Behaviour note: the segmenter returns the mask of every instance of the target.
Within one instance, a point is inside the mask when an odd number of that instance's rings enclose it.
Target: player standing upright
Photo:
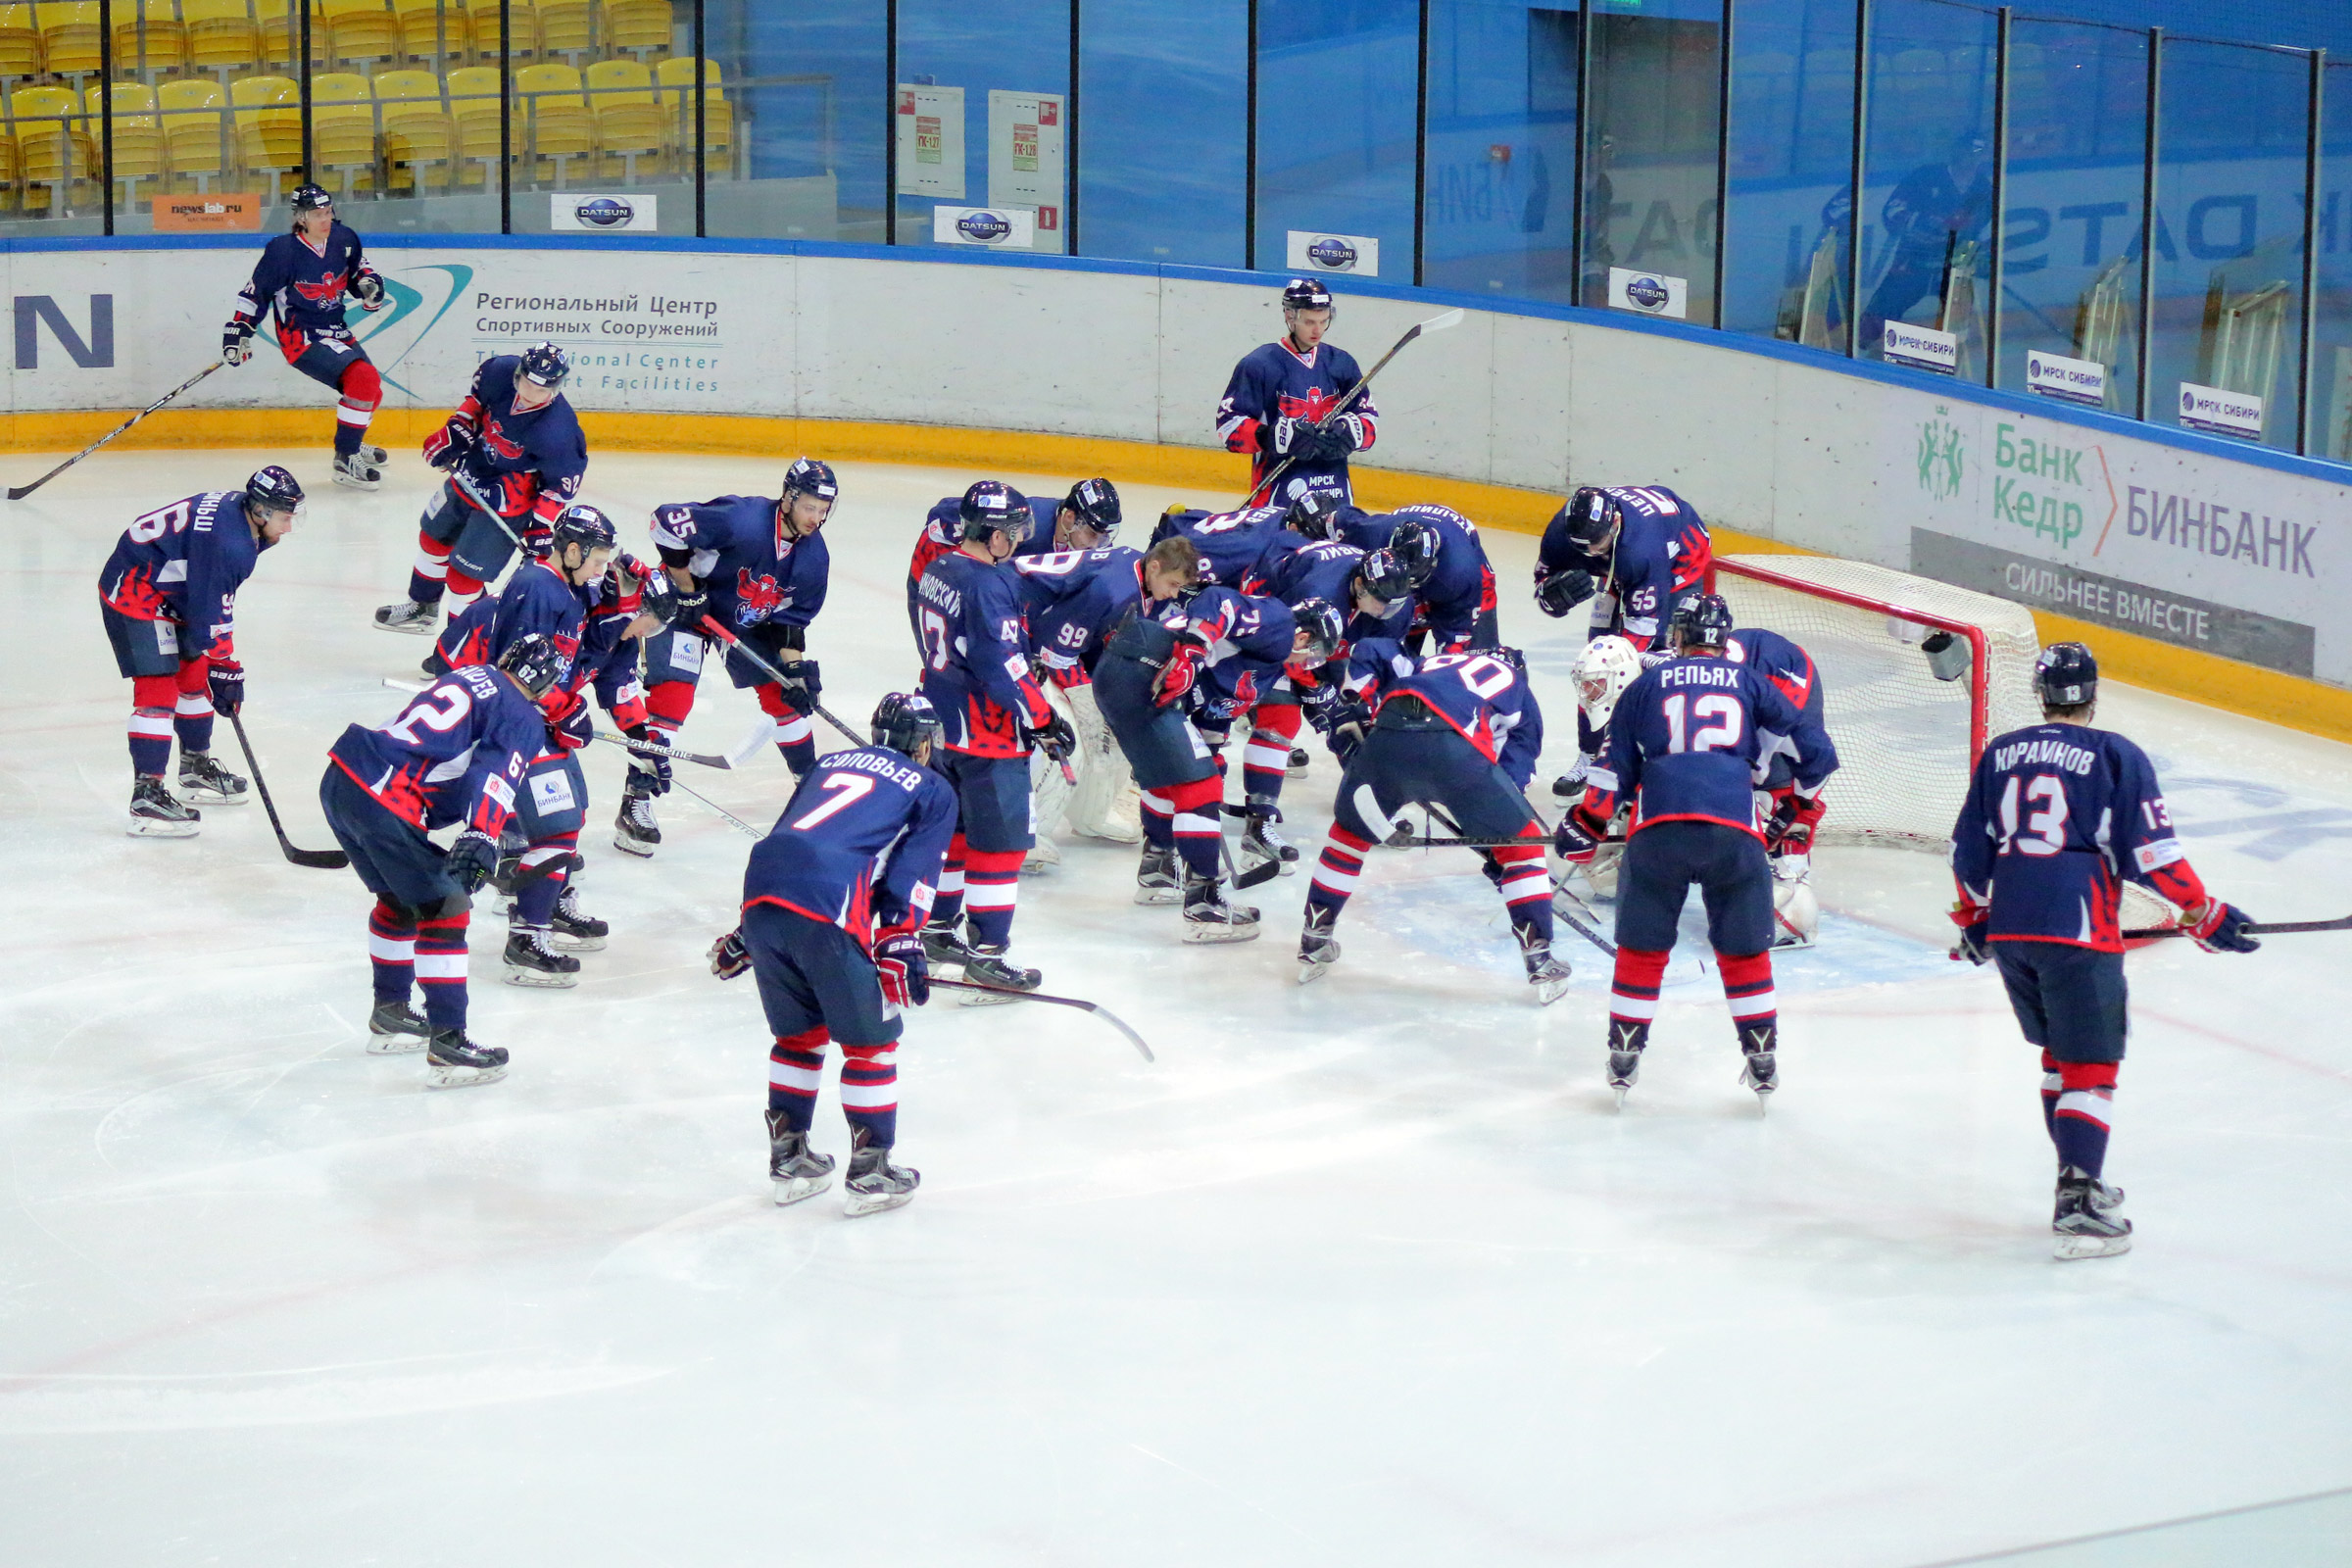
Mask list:
[[[504,571],[518,545],[541,550],[554,519],[577,495],[587,463],[584,435],[561,388],[569,374],[568,361],[561,349],[543,341],[520,354],[489,358],[475,371],[469,394],[445,424],[422,443],[430,466],[449,474],[420,519],[419,547],[407,601],[378,608],[374,622],[380,629],[430,635],[446,592],[453,619]]]
[[[1015,557],[1030,558],[1060,552],[1093,550],[1110,545],[1123,515],[1116,488],[1106,478],[1097,477],[1076,482],[1058,504],[1043,497],[1026,497],[1000,481],[977,481],[1000,485],[1015,506],[1031,513],[1030,532],[1016,549]],[[919,656],[922,646],[918,598],[921,575],[932,562],[955,551],[960,543],[964,496],[949,496],[937,501],[927,514],[910,559],[906,580],[907,613]]]
[[[365,312],[375,313],[389,303],[382,278],[366,262],[361,237],[336,220],[331,195],[317,184],[304,184],[292,194],[293,231],[270,240],[243,289],[222,333],[221,360],[234,368],[252,356],[251,339],[264,313],[274,313],[278,344],[288,365],[339,393],[333,449],[335,482],[371,491],[380,483],[388,453],[363,440],[381,400],[381,376],[346,326],[345,295],[359,299]]]
[[[1334,409],[1363,378],[1354,357],[1324,340],[1337,315],[1330,290],[1312,279],[1293,279],[1282,292],[1285,336],[1252,350],[1237,364],[1215,416],[1215,428],[1228,450],[1251,457],[1251,497],[1255,501],[1274,470],[1287,463],[1276,493],[1263,499],[1280,507],[1314,489],[1349,496],[1348,455],[1372,447],[1377,437],[1377,412],[1368,392],[1355,400],[1347,413],[1331,418]]]
[[[1702,589],[1712,564],[1711,541],[1706,525],[1691,507],[1669,489],[1648,487],[1581,487],[1555,514],[1544,532],[1535,572],[1538,605],[1546,614],[1559,618],[1598,592],[1591,628],[1592,635],[1615,631],[1630,638],[1645,653],[1663,650],[1675,606]]]
[[[1774,875],[1775,948],[1810,946],[1818,924],[1818,904],[1810,885],[1810,856],[1817,829],[1827,809],[1826,782],[1841,763],[1826,723],[1826,693],[1819,670],[1806,651],[1792,640],[1769,629],[1748,627],[1732,631],[1725,657],[1761,673],[1777,687],[1798,713],[1798,732],[1788,735],[1765,731],[1753,785],[1772,801],[1763,833]]]
[[[2090,649],[2070,641],[2043,650],[2034,675],[2046,721],[1994,738],[1978,760],[1953,835],[1953,867],[1960,896],[1951,915],[1962,931],[1955,956],[1997,963],[2022,1033],[2041,1054],[2043,1117],[2059,1162],[2052,1231],[2060,1260],[2111,1255],[2130,1250],[2132,1226],[2120,1212],[2124,1193],[2102,1182],[2115,1089],[2130,1028],[2119,901],[2124,879],[2146,886],[2181,908],[2180,922],[2204,951],[2249,953],[2259,948],[2243,911],[2209,895],[2177,838],[2152,763],[2132,740],[2094,727],[2098,674]]]
[[[215,761],[210,751],[216,711],[235,715],[242,702],[243,671],[233,648],[234,598],[262,552],[287,535],[300,514],[305,493],[288,470],[271,465],[253,473],[242,491],[207,492],[188,497],[136,518],[116,545],[99,578],[103,620],[122,676],[134,682],[128,733],[134,779],[127,830],[132,836],[188,837],[198,834],[201,811],[172,795],[163,782],[175,732],[180,745],[179,787],[193,800],[239,805],[247,799],[248,781]]]

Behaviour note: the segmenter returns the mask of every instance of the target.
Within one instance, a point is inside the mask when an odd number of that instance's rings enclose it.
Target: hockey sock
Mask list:
[[[950,849],[945,859],[928,923],[937,926],[954,926],[962,914],[965,900],[967,846],[964,836],[959,832],[952,837]]]
[[[2111,1128],[2112,1104],[2119,1063],[2059,1063],[2061,1085],[2052,1124],[2058,1158],[2062,1166],[2074,1166],[2095,1179],[2101,1175]]]
[[[1724,989],[1742,1053],[1777,1050],[1777,1004],[1769,951],[1747,956],[1716,955]]]
[[[1260,704],[1251,713],[1251,734],[1243,752],[1245,797],[1278,800],[1287,774],[1289,756],[1300,727],[1301,710],[1295,704]]]
[[[825,1050],[830,1037],[822,1025],[794,1035],[776,1037],[770,1059],[770,1079],[767,1107],[770,1114],[780,1116],[790,1130],[806,1134],[812,1127],[814,1103],[821,1080]]]
[[[694,704],[697,683],[687,680],[665,680],[654,684],[647,689],[645,699],[648,720],[655,733],[652,738],[661,744],[671,744],[676,733],[685,723]]]
[[[1218,876],[1222,835],[1220,818],[1222,782],[1215,777],[1170,787],[1162,795],[1172,808],[1171,835],[1189,875],[1215,880]]]
[[[380,399],[380,376],[371,363],[362,360],[349,367],[341,377],[334,450],[340,456],[348,456],[358,452]]]
[[[2064,1087],[2060,1065],[2052,1054],[2045,1050],[2041,1054],[2042,1079],[2040,1097],[2046,1132],[2055,1147],[2058,1137],[2055,1120],[2058,1102]]]
[[[1141,797],[1141,823],[1145,842],[1153,849],[1170,850],[1174,849],[1173,826],[1174,808],[1162,791],[1145,791]]]
[[[448,615],[453,619],[464,613],[481,595],[484,582],[453,564],[448,569],[446,579]]]
[[[133,679],[133,705],[128,723],[128,744],[135,774],[146,776],[162,776],[171,759],[173,728],[173,710],[177,696],[177,681],[173,675],[138,676]]]
[[[198,659],[183,662],[175,681],[174,728],[182,753],[210,753],[216,712],[209,696],[208,660]]]
[[[551,861],[559,861],[559,868],[545,874],[518,881],[515,891],[515,914],[525,926],[548,927],[569,878],[569,863],[579,839],[576,830],[534,841],[520,858],[520,866],[525,872]]]
[[[873,1045],[843,1044],[844,1058],[840,1089],[843,1111],[853,1130],[867,1130],[869,1145],[887,1148],[895,1144],[897,1103],[896,1042]]]
[[[761,709],[769,717],[773,726],[772,738],[795,779],[800,779],[812,769],[816,760],[812,719],[792,707],[779,686],[771,682],[756,688],[756,697]]]
[[[1524,844],[1495,849],[1491,853],[1499,872],[1498,886],[1515,930],[1533,930],[1534,938],[1548,947],[1554,933],[1551,879],[1544,860],[1546,845],[1542,837],[1532,837]],[[1536,834],[1539,830],[1531,826],[1526,832]]]
[[[1611,991],[1609,1046],[1611,1050],[1640,1050],[1645,1046],[1650,1023],[1654,1018],[1669,954],[1667,950],[1641,950],[1621,946],[1616,956]]]
[[[378,1003],[405,1003],[411,997],[414,978],[416,926],[413,919],[380,899],[368,916],[368,946],[373,985],[373,998]]]
[[[466,973],[467,958],[466,934],[470,910],[462,906],[455,914],[424,919],[417,922],[415,950],[415,974],[423,992],[427,1023],[436,1031],[465,1028],[467,1009]]]
[[[448,558],[453,545],[436,540],[428,533],[420,530],[418,555],[413,566],[409,597],[412,602],[423,605],[437,604],[443,597],[448,570]]]
[[[1364,856],[1371,850],[1371,842],[1335,821],[1329,830],[1307,892],[1308,909],[1329,909],[1334,922],[1360,880]]]
[[[1026,851],[990,852],[966,849],[964,903],[970,939],[975,946],[1000,949],[1007,944],[1017,899],[1018,872]]]

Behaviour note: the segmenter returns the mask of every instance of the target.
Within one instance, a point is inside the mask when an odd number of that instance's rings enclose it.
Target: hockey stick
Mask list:
[[[1380,372],[1404,347],[1426,332],[1442,331],[1460,324],[1464,318],[1464,310],[1455,308],[1413,325],[1397,341],[1314,426],[1320,431],[1347,412]],[[1252,488],[1244,506],[1254,506],[1261,491],[1271,495],[1274,484],[1298,459],[1295,455],[1288,457]]]
[[[217,361],[120,425],[28,485],[7,489],[7,498],[12,501],[23,499],[102,447],[122,434],[144,418],[222,367],[224,362]]]
[[[705,614],[701,625],[780,686],[797,684],[797,677],[788,676],[774,663],[750,647],[712,616]],[[861,736],[811,697],[808,700],[810,710],[829,723],[856,747],[864,748],[871,744],[870,738]]]
[[[1598,929],[1599,915],[1563,884],[1553,877],[1551,900],[1553,914],[1604,954],[1614,957],[1617,952],[1615,944],[1601,935]],[[1523,846],[1544,841],[1521,837],[1508,840],[1474,840],[1458,837],[1451,840],[1423,839],[1397,844],[1393,841],[1382,847],[1398,848],[1458,847],[1486,850]],[[1421,803],[1430,815],[1460,834],[1460,826],[1442,808],[1430,803]],[[1530,807],[1529,816],[1538,827],[1544,826],[1543,817]],[[1561,906],[1564,898],[1570,906]]]
[[[684,784],[673,780],[672,787],[684,793],[724,819],[740,831],[756,840],[763,839],[767,836]]]
[[[933,978],[929,982],[931,987],[983,993],[1012,1001],[1024,1001],[1078,1008],[1094,1014],[1120,1032],[1139,1052],[1149,1063],[1157,1059],[1143,1037],[1109,1009],[1092,1002],[1032,992],[1024,992],[961,981]]]
[[[663,758],[727,770],[736,765],[730,757],[695,753],[662,746],[657,743],[636,740],[618,733],[598,730],[593,732],[597,740],[621,746],[633,754]]]
[[[348,856],[340,850],[324,851],[307,851],[296,848],[287,837],[237,713],[229,713],[229,719],[277,840],[286,858],[297,865],[325,869],[340,869],[349,866]]]
[[[2338,919],[2286,922],[2249,923],[2240,928],[2246,935],[2261,936],[2352,930],[2352,914]],[[2121,934],[2127,940],[2157,940],[2190,935],[2184,926],[2127,930]]]

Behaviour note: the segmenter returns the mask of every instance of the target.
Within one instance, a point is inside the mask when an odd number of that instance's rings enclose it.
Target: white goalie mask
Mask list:
[[[1571,674],[1578,687],[1580,706],[1595,732],[1606,726],[1623,692],[1642,672],[1642,662],[1631,641],[1614,634],[1592,638],[1578,655]]]

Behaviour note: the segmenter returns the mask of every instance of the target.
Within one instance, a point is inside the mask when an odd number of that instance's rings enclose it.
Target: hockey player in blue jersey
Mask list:
[[[339,393],[333,449],[335,482],[371,491],[380,483],[388,454],[364,440],[382,396],[380,375],[346,324],[345,297],[357,298],[366,312],[375,313],[390,303],[382,277],[367,263],[360,235],[336,220],[331,195],[319,186],[305,183],[292,194],[293,229],[270,241],[241,291],[222,334],[221,361],[234,368],[252,357],[251,341],[264,315],[274,315],[277,343],[288,365]]]
[[[1074,551],[1089,551],[1112,545],[1122,517],[1120,498],[1108,478],[1096,477],[1076,482],[1058,504],[1047,497],[1027,497],[999,481],[979,481],[999,485],[1017,507],[1027,508],[1031,515],[1030,531],[1015,550],[1015,559]],[[910,559],[906,581],[908,619],[919,652],[921,648],[918,592],[921,577],[930,564],[959,547],[965,496],[944,497],[930,509]]]
[[[1377,437],[1377,412],[1368,392],[1334,418],[1333,410],[1363,378],[1354,357],[1324,340],[1337,315],[1332,295],[1319,281],[1294,278],[1282,292],[1285,336],[1251,351],[1237,364],[1215,415],[1215,429],[1228,450],[1251,457],[1251,501],[1258,500],[1274,470],[1284,466],[1277,493],[1261,499],[1281,506],[1313,489],[1349,494],[1348,455],[1371,448]]]
[[[374,1001],[368,1023],[371,1053],[426,1050],[428,1084],[457,1088],[503,1078],[509,1058],[506,1049],[477,1047],[466,1037],[466,938],[471,897],[494,872],[501,835],[530,762],[546,745],[546,715],[539,702],[554,686],[565,659],[550,637],[531,633],[509,645],[497,665],[463,665],[413,698],[393,722],[374,729],[351,723],[332,748],[318,793],[328,825],[376,903],[368,922]],[[425,835],[455,822],[464,827],[446,853]],[[408,1001],[415,985],[421,984],[426,1008],[419,1018]]]
[[[1583,487],[1554,514],[1544,535],[1535,571],[1536,601],[1544,613],[1559,618],[1597,594],[1591,634],[1614,631],[1633,639],[1643,652],[1663,651],[1674,606],[1704,589],[1712,566],[1711,539],[1705,524],[1689,503],[1663,487]]]
[[[189,800],[234,805],[246,800],[249,781],[224,767],[210,755],[215,713],[236,714],[243,698],[243,668],[234,652],[234,598],[264,551],[287,535],[302,512],[305,493],[290,471],[271,465],[252,473],[241,491],[207,492],[187,497],[136,518],[120,538],[99,576],[100,612],[122,674],[133,683],[128,737],[134,779],[126,829],[131,836],[189,837],[200,832],[201,809],[172,795],[163,780],[175,733],[180,746],[179,786]]]
[[[574,412],[561,390],[570,370],[564,351],[543,341],[520,355],[492,356],[477,367],[468,395],[446,422],[423,442],[423,454],[432,466],[449,474],[423,513],[407,600],[378,608],[374,619],[378,629],[431,635],[445,596],[453,619],[503,573],[519,544],[534,552],[545,549],[546,532],[559,513],[576,498],[587,465],[586,443]]]
[[[1474,523],[1452,508],[1427,503],[1407,506],[1392,514],[1369,514],[1353,509],[1338,519],[1334,536],[1368,552],[1387,547],[1406,569],[1415,600],[1412,627],[1405,641],[1408,650],[1418,652],[1427,636],[1441,653],[1492,648],[1498,644],[1495,577]]]
[[[1517,650],[1505,648],[1415,660],[1393,639],[1375,638],[1356,643],[1348,655],[1343,730],[1352,738],[1334,816],[1308,891],[1298,956],[1300,983],[1316,980],[1341,956],[1334,925],[1361,878],[1365,855],[1392,835],[1396,813],[1411,804],[1425,806],[1473,838],[1506,843],[1481,853],[1504,902],[1529,978],[1542,1005],[1558,999],[1570,978],[1570,965],[1550,953],[1554,924],[1544,826],[1524,795],[1543,745],[1543,720]]]
[[[2205,952],[2251,953],[2260,945],[2245,929],[2250,917],[2208,893],[2177,837],[2154,768],[2139,746],[2095,726],[2098,671],[2089,648],[2058,642],[2039,655],[2034,677],[2046,721],[1993,738],[1979,759],[1954,830],[1952,863],[1959,896],[1951,916],[1961,930],[1955,956],[1997,963],[2022,1034],[2041,1052],[2043,1117],[2058,1162],[2053,1228],[2060,1260],[2111,1255],[2130,1250],[2132,1226],[2121,1213],[2124,1192],[2103,1182],[2113,1098],[2130,1029],[2119,907],[2123,881],[2138,882],[2180,907],[2181,924]]]
[[[788,467],[780,497],[722,496],[703,503],[664,505],[655,509],[650,530],[665,573],[648,595],[647,606],[667,627],[648,640],[645,665],[651,740],[670,746],[691,712],[701,668],[714,643],[701,627],[710,615],[791,679],[781,683],[737,651],[728,650],[723,663],[735,688],[751,690],[771,726],[771,738],[796,779],[807,775],[816,761],[812,714],[822,690],[818,662],[807,656],[807,633],[829,593],[829,548],[820,533],[840,493],[831,466],[804,456]],[[651,802],[668,785],[658,759],[633,755],[615,828],[614,846],[638,856],[652,856],[662,837]]]
[[[943,733],[937,713],[919,695],[890,694],[874,710],[871,747],[833,752],[799,784],[773,829],[752,850],[744,880],[741,924],[711,949],[711,968],[722,980],[753,972],[773,1042],[766,1114],[774,1200],[780,1205],[801,1201],[829,1188],[836,1161],[808,1147],[827,1045],[842,1048],[841,1103],[853,1137],[845,1188],[847,1214],[860,1216],[907,1203],[919,1184],[919,1172],[893,1164],[897,1111],[896,1051],[906,1007],[925,1004],[931,992],[919,929],[932,906],[958,811],[955,789],[931,767]]]
[[[1682,602],[1669,628],[1674,657],[1644,671],[1622,695],[1609,721],[1604,766],[1590,771],[1585,798],[1559,825],[1554,846],[1574,865],[1590,863],[1622,798],[1633,808],[1618,892],[1617,952],[1611,1001],[1608,1080],[1620,1102],[1635,1084],[1689,887],[1697,883],[1705,905],[1709,936],[1744,1060],[1740,1082],[1764,1099],[1777,1090],[1777,1007],[1772,981],[1773,882],[1752,783],[1766,733],[1802,737],[1801,713],[1765,674],[1727,659],[1734,619],[1722,597],[1703,593]],[[1796,765],[1802,777],[1819,763],[1800,750]]]
[[[1811,852],[1816,832],[1828,807],[1825,784],[1840,762],[1826,723],[1826,696],[1819,670],[1806,651],[1788,638],[1765,628],[1744,627],[1732,631],[1725,658],[1764,674],[1798,712],[1797,733],[1764,732],[1754,787],[1772,800],[1763,832],[1774,874],[1776,948],[1810,946],[1818,925],[1818,905],[1809,883]]]

